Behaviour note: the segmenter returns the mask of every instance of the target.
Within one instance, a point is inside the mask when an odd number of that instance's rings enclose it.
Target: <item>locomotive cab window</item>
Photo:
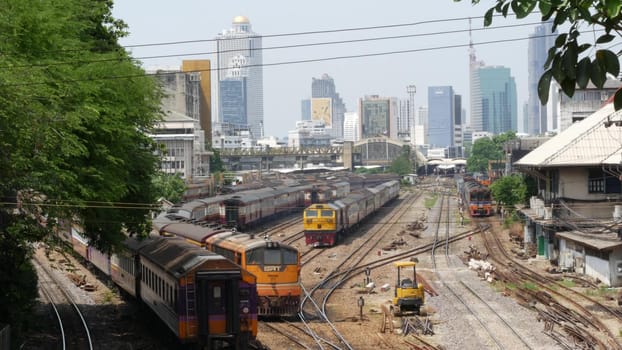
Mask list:
[[[297,264],[298,257],[298,253],[294,250],[286,249],[287,250],[283,250],[283,264],[288,265],[293,265]]]
[[[317,216],[317,211],[315,210],[306,210],[305,212],[305,216],[308,217],[317,217],[318,215]]]
[[[321,212],[321,216],[324,217],[332,217],[334,212],[331,210],[322,210]]]

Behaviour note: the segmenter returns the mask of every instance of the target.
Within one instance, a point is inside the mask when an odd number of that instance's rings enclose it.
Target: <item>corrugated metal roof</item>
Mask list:
[[[612,103],[608,103],[602,108],[583,120],[574,124],[529,153],[514,164],[518,167],[551,167],[574,166],[583,166],[609,164],[621,164],[622,156],[622,127],[614,124],[609,127],[605,127],[605,122],[609,120],[614,122],[619,120],[622,125],[622,111],[615,112]]]
[[[557,232],[556,235],[563,238],[573,241],[597,250],[611,250],[616,248],[622,246],[622,241],[618,238],[616,234],[588,234],[578,231],[569,231],[565,232]]]

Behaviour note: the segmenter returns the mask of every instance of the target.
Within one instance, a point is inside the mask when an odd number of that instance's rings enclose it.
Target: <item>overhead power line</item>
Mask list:
[[[426,48],[402,50],[380,52],[374,53],[350,55],[296,60],[268,63],[248,65],[244,68],[259,67],[267,67],[308,63],[359,58],[381,56],[421,52],[449,49],[473,46],[479,46],[509,42],[528,40],[529,38],[522,37],[522,38],[505,39],[486,41],[470,44],[461,44],[431,47]],[[104,80],[127,79],[158,76],[182,73],[193,73],[218,71],[228,69],[224,67],[220,68],[200,69],[181,72],[168,72],[122,75],[117,76],[95,77],[79,79],[66,79],[68,80],[59,79],[43,82],[32,82],[14,83],[0,84],[0,87],[23,86],[42,85],[54,83],[74,83],[88,81]],[[554,34],[550,35],[544,35],[538,37],[556,36]]]
[[[284,49],[319,46],[356,43],[389,40],[453,34],[468,32],[468,29],[423,33],[398,35],[345,40],[285,45],[257,48],[251,48],[246,51],[260,51]],[[93,60],[77,60],[45,63],[22,65],[6,66],[2,68],[23,68],[48,67],[62,65],[85,64],[105,62],[110,62],[122,60],[139,60],[194,56],[200,56],[239,51],[238,49],[230,49],[232,50],[213,51],[190,53],[171,54],[139,57],[118,57]],[[495,29],[502,29],[536,25],[542,22],[532,22],[523,24],[506,25],[493,28],[477,28],[470,31],[489,31]]]

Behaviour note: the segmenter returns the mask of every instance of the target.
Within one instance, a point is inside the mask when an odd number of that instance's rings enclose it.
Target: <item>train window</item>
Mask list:
[[[305,216],[308,217],[317,217],[318,215],[317,216],[317,211],[315,210],[306,210],[305,212]]]
[[[264,265],[280,265],[281,263],[281,250],[277,249],[261,249],[264,253],[263,255]]]
[[[211,289],[211,294],[209,300],[209,307],[214,315],[215,314],[225,313],[225,308],[223,304],[222,288],[221,285],[213,285]]]
[[[321,212],[321,216],[324,217],[332,217],[334,213],[332,210],[322,210]]]
[[[297,251],[293,250],[285,249],[283,251],[283,264],[288,265],[297,265],[298,255]]]
[[[262,253],[261,249],[255,249],[246,252],[246,265],[257,265],[261,264],[262,260]]]

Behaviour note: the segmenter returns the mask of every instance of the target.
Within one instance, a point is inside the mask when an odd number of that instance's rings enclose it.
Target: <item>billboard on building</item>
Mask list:
[[[311,98],[311,120],[315,120],[324,122],[326,128],[332,128],[332,98]]]

